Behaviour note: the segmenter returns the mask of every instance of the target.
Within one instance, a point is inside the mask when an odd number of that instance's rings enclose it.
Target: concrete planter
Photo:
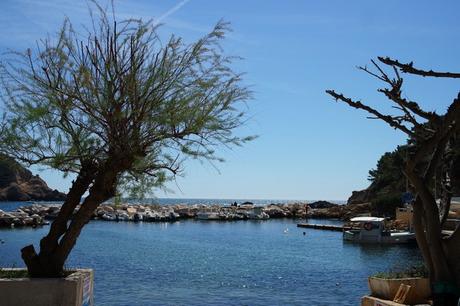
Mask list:
[[[430,283],[428,278],[412,278],[390,279],[386,279],[374,277],[369,277],[368,281],[372,296],[380,298],[387,300],[393,300],[401,284],[409,285],[411,288],[406,300],[406,304],[412,305],[415,304],[422,304],[427,302],[431,296],[431,292]]]
[[[19,306],[25,305],[48,306],[93,306],[93,269],[76,269],[75,272],[64,278],[0,278],[0,304],[6,306],[14,305]],[[8,270],[24,270],[22,269],[2,269],[3,271]]]

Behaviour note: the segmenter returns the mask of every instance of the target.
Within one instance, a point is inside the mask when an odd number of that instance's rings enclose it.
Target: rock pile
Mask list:
[[[170,222],[183,219],[222,220],[246,220],[250,219],[257,220],[263,220],[271,218],[284,218],[301,217],[302,215],[297,211],[293,205],[270,205],[263,207],[257,207],[252,204],[246,204],[238,206],[203,205],[204,204],[188,205],[180,204],[168,206],[150,205],[130,205],[124,204],[119,206],[111,205],[101,205],[93,215],[94,219],[98,219],[108,221],[125,221],[164,222]],[[303,217],[306,217],[304,212]]]
[[[49,223],[44,218],[50,216],[53,209],[59,211],[59,207],[50,206],[46,205],[33,205],[31,206],[25,206],[20,208],[15,211],[11,212],[5,212],[0,209],[0,227],[12,227],[30,226],[35,227]]]
[[[109,204],[100,205],[93,214],[92,219],[106,221],[157,222],[173,222],[179,220],[189,219],[234,221],[239,220],[261,220],[283,218],[303,219],[307,218],[347,218],[367,210],[369,205],[359,206],[339,205],[325,202],[318,202],[318,205],[311,205],[318,208],[306,207],[306,203],[271,204],[264,206],[257,206],[251,203],[230,206],[197,204],[193,205],[180,204],[164,206],[147,204],[123,204],[119,205]],[[34,205],[21,207],[13,212],[4,212],[0,210],[0,227],[29,226],[34,226],[46,224],[46,219],[55,219],[60,211],[60,205],[52,204],[32,204]]]

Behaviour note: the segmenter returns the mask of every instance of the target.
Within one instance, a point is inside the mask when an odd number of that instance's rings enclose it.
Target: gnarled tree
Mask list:
[[[412,63],[404,64],[394,59],[379,57],[378,62],[372,61],[375,71],[371,70],[366,67],[358,67],[383,82],[386,86],[378,91],[384,95],[400,113],[396,115],[385,114],[370,106],[359,101],[353,100],[333,90],[325,91],[336,100],[343,102],[354,108],[363,110],[371,114],[373,118],[382,120],[392,127],[407,134],[410,145],[410,150],[405,163],[404,172],[416,192],[416,199],[413,206],[414,212],[414,225],[418,244],[430,273],[436,305],[447,305],[454,304],[458,300],[460,284],[460,232],[458,228],[449,235],[443,234],[442,228],[448,214],[450,205],[449,180],[446,176],[444,180],[444,194],[441,198],[441,203],[438,207],[432,188],[435,171],[442,168],[446,169],[443,173],[447,175],[451,159],[450,144],[458,133],[460,129],[460,95],[454,99],[444,114],[423,110],[417,102],[406,99],[402,95],[403,80],[401,73],[418,76],[445,78],[460,78],[460,73],[426,71],[415,68]],[[385,71],[385,67],[390,69],[392,76]]]
[[[181,38],[172,35],[165,43],[161,41],[153,23],[139,20],[126,20],[119,22],[99,8],[100,17],[93,17],[93,28],[82,35],[77,33],[67,19],[57,37],[40,41],[34,51],[16,53],[2,62],[1,73],[4,100],[7,107],[7,129],[2,135],[2,151],[24,163],[45,165],[76,176],[57,218],[51,225],[49,232],[40,242],[39,253],[30,245],[22,248],[22,257],[32,277],[58,277],[62,275],[64,264],[84,226],[100,204],[115,196],[117,188],[124,182],[129,186],[156,187],[179,173],[183,161],[187,156],[216,160],[214,148],[219,145],[240,145],[252,138],[234,136],[234,130],[244,123],[244,102],[250,98],[250,91],[242,84],[241,75],[233,71],[230,66],[234,58],[224,55],[220,43],[227,30],[227,24],[219,22],[210,33],[190,44],[185,44]]]

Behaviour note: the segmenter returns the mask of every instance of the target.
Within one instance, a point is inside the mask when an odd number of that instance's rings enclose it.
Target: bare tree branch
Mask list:
[[[430,77],[453,78],[460,78],[460,73],[442,72],[436,72],[432,70],[427,71],[425,70],[418,69],[413,67],[413,62],[407,63],[408,64],[401,63],[397,60],[394,60],[388,57],[378,57],[379,61],[387,65],[398,67],[404,73],[423,76],[424,77]]]
[[[360,109],[364,110],[378,118],[384,121],[394,128],[399,130],[405,133],[410,136],[413,136],[413,132],[399,122],[392,116],[388,115],[384,115],[376,110],[368,106],[363,104],[359,101],[354,101],[351,99],[346,97],[342,94],[338,94],[333,90],[326,90],[326,92],[333,97],[336,101],[340,101],[344,102],[353,108]]]

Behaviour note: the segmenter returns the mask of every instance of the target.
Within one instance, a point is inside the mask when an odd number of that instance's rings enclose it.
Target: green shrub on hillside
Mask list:
[[[396,213],[396,208],[402,207],[404,203],[401,198],[401,194],[397,193],[399,194],[394,194],[384,195],[377,198],[371,202],[371,212],[373,216],[377,216],[388,217],[394,218]]]

